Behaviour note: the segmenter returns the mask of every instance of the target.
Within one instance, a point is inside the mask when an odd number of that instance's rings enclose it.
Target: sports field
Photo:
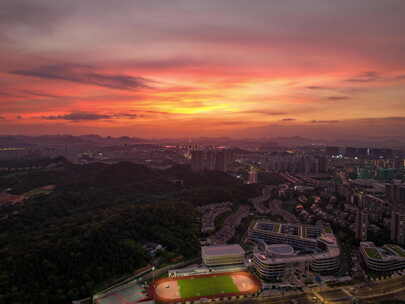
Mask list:
[[[201,277],[202,278],[197,277],[186,279],[179,279],[178,281],[180,292],[180,296],[183,298],[205,297],[219,294],[238,293],[239,290],[229,275],[217,275],[219,276]]]
[[[197,300],[203,298],[213,298],[235,296],[253,294],[257,293],[262,288],[261,283],[256,277],[249,273],[244,271],[239,272],[221,273],[173,278],[168,278],[160,279],[153,283],[149,291],[150,296],[154,298],[157,303],[172,303],[187,300]]]

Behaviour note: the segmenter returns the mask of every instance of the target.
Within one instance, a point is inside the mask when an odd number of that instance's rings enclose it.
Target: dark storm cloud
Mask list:
[[[134,90],[144,88],[150,88],[153,81],[142,77],[136,77],[125,75],[114,75],[98,73],[93,67],[85,65],[69,64],[62,64],[60,65],[57,64],[53,65],[42,66],[35,68],[23,70],[10,71],[11,74],[41,78],[70,81],[78,83],[94,85],[113,89],[128,90]]]
[[[351,98],[348,96],[330,96],[326,98],[329,100],[336,101],[343,100],[347,100]]]
[[[129,113],[107,114],[103,114],[84,112],[73,112],[69,114],[50,116],[42,116],[41,118],[45,120],[64,120],[76,122],[81,121],[92,121],[101,120],[120,119],[124,118],[125,119],[134,119],[138,117],[138,115],[136,114]]]
[[[279,120],[282,121],[287,122],[292,121],[296,121],[296,119],[294,118],[286,118]]]

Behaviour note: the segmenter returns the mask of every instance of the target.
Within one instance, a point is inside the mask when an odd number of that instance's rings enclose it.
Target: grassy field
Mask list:
[[[202,297],[206,296],[210,296],[218,294],[229,293],[238,293],[239,291],[237,287],[234,283],[232,279],[229,275],[221,275],[217,276],[197,278],[179,280],[178,282],[180,289],[180,294],[182,298]]]

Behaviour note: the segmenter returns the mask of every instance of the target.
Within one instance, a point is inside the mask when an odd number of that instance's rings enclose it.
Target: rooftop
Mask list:
[[[322,232],[327,233],[333,234],[333,231],[328,227],[324,227],[313,225],[308,225],[288,223],[280,223],[263,220],[259,220],[254,224],[253,229],[258,231],[262,231],[266,233],[269,233],[289,236],[298,238],[315,239],[321,236]]]
[[[293,247],[287,244],[275,244],[271,245],[268,245],[266,249],[267,250],[269,254],[273,254],[279,256],[293,255],[294,254],[294,250]]]
[[[388,245],[384,245],[384,249],[385,248],[393,252],[398,256],[403,257],[405,257],[405,250],[401,247],[397,245],[391,244],[386,244]]]
[[[334,258],[340,256],[340,251],[339,247],[332,246],[328,246],[328,250],[326,251],[316,253],[304,254],[294,255],[296,254],[287,255],[271,256],[260,250],[256,247],[254,251],[254,255],[258,257],[263,263],[268,264],[272,264],[291,263],[289,264],[306,262],[318,259]]]
[[[405,250],[401,247],[397,245],[393,244],[387,244],[382,247],[378,247],[372,242],[362,242],[360,245],[363,251],[363,255],[365,253],[368,257],[369,258],[373,259],[386,261],[395,260],[401,259],[401,260],[405,258]]]
[[[215,256],[230,255],[244,255],[245,253],[243,249],[240,245],[236,244],[233,244],[229,245],[223,245],[203,246],[201,249],[203,255]]]

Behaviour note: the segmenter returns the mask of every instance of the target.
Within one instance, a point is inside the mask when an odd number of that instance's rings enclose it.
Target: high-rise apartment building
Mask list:
[[[294,174],[296,173],[308,175],[328,172],[328,162],[327,157],[323,156],[305,155],[300,154],[296,155],[295,154],[291,155],[275,155],[268,159],[266,164],[268,169],[272,171],[281,172],[288,172]]]
[[[328,171],[328,161],[326,157],[325,156],[322,156],[318,157],[319,168],[319,172],[322,173],[327,173]]]
[[[403,184],[386,184],[385,189],[387,199],[394,205],[404,205],[405,207],[405,185]]]
[[[203,171],[203,162],[204,152],[202,151],[192,151],[191,154],[191,165],[192,171],[197,172]]]
[[[257,182],[257,170],[253,167],[251,167],[249,172],[249,176],[248,183],[251,184],[256,184]]]
[[[227,172],[229,168],[229,164],[233,161],[234,154],[232,150],[222,150],[216,152],[215,165],[215,170],[225,172]]]
[[[361,241],[365,241],[367,240],[368,222],[368,212],[364,209],[362,209],[358,208],[357,211],[356,216],[355,229],[355,233],[356,239],[360,240]]]
[[[326,146],[326,151],[325,151],[328,156],[335,156],[340,154],[340,148],[336,146],[328,146],[327,148]]]
[[[405,243],[405,210],[400,210],[396,208],[392,211],[391,216],[391,240],[399,244],[404,245]]]
[[[192,151],[191,156],[191,167],[194,172],[197,172],[215,170],[224,172],[228,171],[229,164],[233,161],[233,152],[230,150],[222,150],[218,151],[214,150],[200,150],[196,151]]]

